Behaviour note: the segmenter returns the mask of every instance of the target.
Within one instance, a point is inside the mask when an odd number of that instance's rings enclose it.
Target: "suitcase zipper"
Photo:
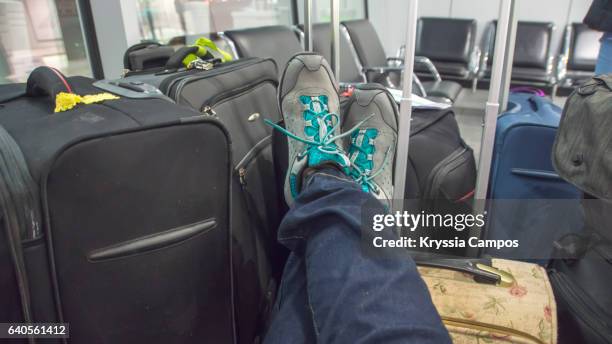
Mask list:
[[[233,62],[229,62],[217,68],[212,69],[201,75],[196,75],[202,72],[202,70],[193,69],[189,71],[190,73],[174,80],[170,82],[166,89],[167,90],[175,90],[167,93],[170,97],[176,101],[178,101],[177,97],[185,86],[190,82],[208,78],[249,66],[254,65],[262,61],[260,58],[250,58],[249,59],[237,60]],[[162,92],[166,93],[163,89]],[[162,87],[160,84],[160,90]]]
[[[175,74],[167,78],[161,82],[159,88],[161,92],[169,96],[171,95],[167,91],[171,90],[175,83],[180,81],[194,74],[200,73],[203,71],[200,69],[182,69],[174,72]],[[232,61],[225,63],[217,68],[221,70],[230,67],[246,60],[252,60],[250,59],[243,60],[238,60]],[[171,74],[165,70],[164,70],[153,73],[156,75]]]
[[[499,334],[523,338],[539,344],[546,344],[545,342],[534,336],[530,334],[514,329],[502,326],[490,324],[483,323],[476,321],[457,318],[445,316],[441,315],[441,319],[445,325],[450,326],[469,329],[491,333],[492,332],[499,333]]]
[[[588,303],[584,301],[580,291],[575,290],[572,282],[561,273],[553,269],[549,274],[551,281],[554,286],[556,291],[561,294],[563,300],[565,300],[573,313],[577,314],[578,318],[583,321],[586,325],[592,329],[605,340],[610,340],[609,336],[610,330],[601,319],[606,319],[607,317],[595,308],[590,307]]]
[[[207,103],[202,107],[202,111],[205,108],[210,108],[224,102],[241,95],[245,93],[251,89],[267,82],[269,82],[275,85],[277,84],[277,81],[268,77],[263,77],[256,80],[251,83],[220,93],[209,99]]]
[[[238,170],[239,181],[241,185],[246,186],[246,175],[247,171],[245,167],[240,167]]]
[[[460,157],[470,149],[464,145],[464,146],[458,149],[446,158],[444,159],[434,167],[428,178],[428,182],[424,194],[424,199],[433,200],[439,195],[433,195],[434,190],[439,190],[439,186],[441,185],[441,178],[460,165],[464,160],[457,159]]]
[[[215,117],[213,118],[218,118],[216,111],[209,106],[205,106],[201,109],[201,113],[206,116]]]

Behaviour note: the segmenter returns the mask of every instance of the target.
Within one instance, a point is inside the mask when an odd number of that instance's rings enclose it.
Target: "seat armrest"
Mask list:
[[[400,66],[395,67],[393,66],[381,66],[379,67],[364,67],[363,70],[366,76],[366,78],[369,82],[372,80],[371,76],[375,74],[376,78],[382,76],[387,80],[388,86],[395,88],[401,87],[401,81],[403,78],[404,68]],[[389,77],[392,74],[399,74],[399,81],[400,85],[395,85]]]
[[[436,68],[434,64],[432,63],[430,59],[424,56],[415,56],[415,63],[423,64],[428,70],[434,79],[436,81],[440,81],[442,80],[439,73]]]
[[[367,73],[368,72],[377,72],[383,74],[387,74],[397,72],[403,72],[404,69],[403,66],[382,66],[378,67],[364,67],[364,71]]]
[[[387,65],[393,67],[399,67],[403,64],[404,60],[403,58],[397,57],[387,57]]]
[[[468,65],[468,69],[471,77],[478,75],[479,70],[480,68],[481,52],[480,47],[476,46],[470,55],[470,59]]]
[[[485,51],[481,53],[480,66],[479,64],[478,70],[478,74],[477,74],[479,79],[485,76],[483,75],[486,71],[490,55],[487,49],[485,49]]]
[[[403,85],[404,70],[403,66],[397,67],[393,67],[386,66],[382,67],[365,67],[364,70],[367,76],[368,72],[376,73],[387,76],[391,73],[400,73],[399,85],[394,85],[393,89],[394,88],[401,89]],[[416,94],[423,97],[427,97],[427,93],[425,89],[417,75],[413,73],[413,86],[416,86],[416,90],[412,92]]]
[[[547,63],[547,67],[546,72],[549,77],[550,77],[551,81],[551,83],[555,83],[556,79],[555,69],[556,61],[556,55],[555,57],[552,53],[548,58]]]
[[[556,69],[556,75],[557,83],[561,83],[564,81],[567,74],[567,64],[568,56],[564,54],[560,54],[557,58]]]
[[[405,44],[402,44],[398,49],[396,55],[396,57],[402,60],[402,62],[405,58]]]

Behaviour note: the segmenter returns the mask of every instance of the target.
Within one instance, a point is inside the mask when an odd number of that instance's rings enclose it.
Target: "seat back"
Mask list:
[[[475,45],[475,39],[477,26],[475,20],[471,19],[441,18],[433,17],[423,17],[419,19],[417,26],[416,49],[415,54],[418,56],[425,56],[434,62],[454,62],[468,65]]]
[[[554,24],[550,22],[518,22],[517,29],[513,67],[520,67],[546,69],[550,52],[550,47],[554,28]]]
[[[515,49],[514,54],[513,67],[530,68],[534,68],[543,70],[547,70],[554,25],[552,22],[537,22],[519,21],[517,27]],[[489,54],[489,58],[487,64],[491,67],[493,59],[492,59],[495,42],[495,35],[497,20],[491,24],[488,34],[488,42],[486,48]]]
[[[365,78],[358,58],[356,55],[347,35],[341,33],[340,38],[340,75],[336,76],[339,82],[348,83],[356,83],[365,82]],[[331,27],[329,23],[319,23],[312,26],[313,51],[321,55],[326,59],[331,62]],[[297,27],[303,32],[303,26],[301,25]],[[344,29],[341,25],[341,30],[345,30]]]
[[[386,55],[381,41],[370,21],[366,19],[346,21],[342,22],[342,24],[347,30],[348,34],[357,54],[362,66],[367,67],[379,67],[387,65]]]
[[[232,42],[235,53],[238,57],[260,57],[264,58],[269,57],[275,61],[280,71],[284,70],[285,66],[292,56],[304,50],[303,49],[296,34],[291,28],[284,26],[268,26],[246,29],[225,31],[223,34]]]
[[[580,23],[573,23],[566,31],[566,35],[569,35],[569,48],[567,52],[567,70],[594,71],[599,51],[599,40],[601,37],[601,32],[590,29],[587,25]]]

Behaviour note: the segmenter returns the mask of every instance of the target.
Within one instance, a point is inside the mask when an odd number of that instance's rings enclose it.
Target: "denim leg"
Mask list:
[[[279,241],[288,247],[298,256],[303,257],[307,287],[307,300],[311,309],[301,310],[311,315],[318,343],[421,343],[450,343],[450,339],[432,302],[426,287],[419,275],[414,262],[405,251],[393,257],[375,257],[364,253],[361,246],[361,234],[369,235],[371,231],[361,232],[361,212],[363,206],[375,204],[378,213],[385,213],[385,208],[368,194],[361,191],[360,187],[336,170],[329,169],[314,174],[306,181],[302,191],[281,224],[279,231]],[[388,238],[396,237],[392,231],[384,231],[379,234]]]
[[[280,285],[272,315],[272,321],[268,329],[264,340],[264,344],[307,344],[316,342],[312,318],[312,314],[309,309],[307,296],[306,283],[306,274],[304,262],[302,257],[298,257],[295,253],[291,253],[284,268],[282,280]]]
[[[612,73],[612,33],[604,33],[600,41],[600,49],[596,65],[595,74],[598,75],[603,74]]]

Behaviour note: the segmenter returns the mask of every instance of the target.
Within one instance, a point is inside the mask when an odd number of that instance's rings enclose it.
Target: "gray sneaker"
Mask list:
[[[345,140],[345,145],[351,163],[350,176],[362,186],[363,191],[371,193],[390,209],[393,190],[392,178],[398,131],[398,111],[396,103],[386,89],[380,85],[370,84],[356,86],[344,113],[342,130],[358,126],[358,130],[353,131]]]
[[[289,137],[288,144],[289,164],[285,181],[284,193],[287,204],[291,205],[301,189],[301,181],[302,171],[307,167],[315,166],[325,162],[332,162],[338,164],[347,174],[349,170],[349,160],[342,148],[340,130],[339,100],[337,92],[337,85],[330,67],[323,57],[310,53],[302,53],[295,56],[289,61],[281,79],[279,90],[279,99],[280,109],[284,119],[285,129],[269,121],[265,122]]]

